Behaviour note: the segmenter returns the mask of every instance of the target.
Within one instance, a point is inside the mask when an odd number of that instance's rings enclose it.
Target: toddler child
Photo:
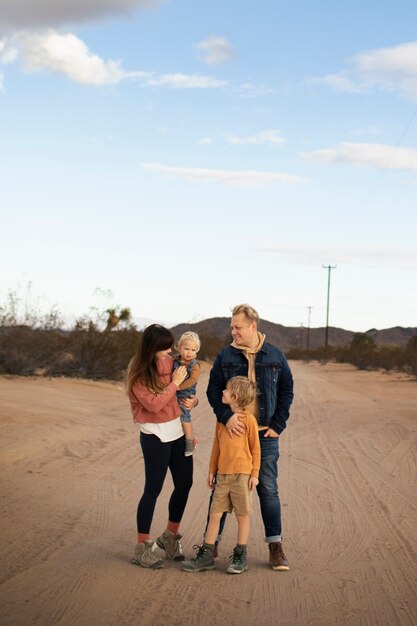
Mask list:
[[[174,361],[174,370],[180,366],[185,366],[187,370],[187,377],[180,386],[177,395],[178,400],[184,398],[188,398],[196,393],[196,385],[198,381],[200,373],[200,366],[196,359],[196,356],[200,348],[200,340],[197,334],[191,331],[182,334],[176,345],[179,355]],[[193,436],[193,431],[190,411],[184,407],[179,402],[181,411],[181,421],[185,437],[185,456],[191,456],[197,443]]]
[[[182,567],[183,571],[192,572],[214,569],[214,545],[218,534],[220,521],[223,512],[231,513],[234,509],[238,524],[237,541],[227,572],[233,574],[239,574],[247,569],[247,545],[249,534],[249,514],[252,510],[252,492],[259,482],[258,477],[260,465],[260,449],[258,425],[256,418],[245,408],[256,399],[256,385],[246,377],[236,376],[228,381],[222,397],[222,402],[229,405],[233,413],[243,413],[241,420],[246,428],[245,435],[231,437],[223,423],[217,423],[209,467],[208,484],[214,492],[209,522],[203,543],[198,547],[195,558],[184,562]]]

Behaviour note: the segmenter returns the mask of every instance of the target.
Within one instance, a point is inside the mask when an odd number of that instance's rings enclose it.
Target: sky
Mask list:
[[[45,309],[55,304],[70,321],[97,305],[130,307],[135,321],[161,321],[167,325],[229,315],[233,305],[246,301],[256,308],[262,318],[289,326],[308,325],[318,327],[326,325],[327,267],[331,264],[330,325],[356,331],[397,326],[417,326],[417,4],[411,0],[336,3],[326,0],[289,2],[262,0],[256,3],[233,0],[59,0],[2,0],[0,7],[0,268],[0,304],[11,290],[23,290],[28,283]]]

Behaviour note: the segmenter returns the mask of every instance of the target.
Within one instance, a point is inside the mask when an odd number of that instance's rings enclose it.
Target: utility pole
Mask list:
[[[310,349],[310,328],[311,314],[312,306],[307,306],[308,312],[309,310],[308,317],[307,336],[307,343],[306,348],[308,352]]]
[[[299,350],[302,351],[303,347],[303,331],[304,325],[302,321],[301,323],[299,323],[300,328],[299,341]]]
[[[330,286],[331,270],[336,268],[337,266],[326,265],[322,265],[323,268],[328,270],[328,277],[327,298],[327,311],[326,322],[325,343],[325,348],[329,347],[328,346],[328,342],[329,322],[329,312],[330,290]]]

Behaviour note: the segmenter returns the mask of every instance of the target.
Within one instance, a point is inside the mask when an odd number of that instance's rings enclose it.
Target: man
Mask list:
[[[207,396],[219,422],[223,422],[231,437],[243,435],[244,428],[239,419],[239,413],[232,413],[229,406],[222,403],[222,394],[228,380],[235,376],[246,376],[257,385],[258,396],[252,405],[246,408],[257,417],[261,450],[261,464],[257,489],[265,531],[265,539],[269,547],[269,559],[273,570],[284,571],[290,568],[283,550],[281,524],[281,510],[277,482],[278,475],[279,437],[285,428],[293,398],[293,378],[286,359],[279,349],[265,341],[265,336],[258,331],[259,316],[256,310],[248,304],[241,304],[233,308],[231,324],[232,344],[218,354],[211,370],[207,392]]]

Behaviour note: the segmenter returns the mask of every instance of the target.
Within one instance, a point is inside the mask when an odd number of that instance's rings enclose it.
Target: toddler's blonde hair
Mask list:
[[[175,347],[179,350],[181,346],[182,343],[187,340],[191,340],[194,341],[197,347],[197,351],[199,351],[201,344],[198,334],[192,331],[185,331],[181,336],[178,341]]]
[[[244,408],[249,405],[256,399],[257,391],[255,383],[250,380],[246,377],[242,376],[236,376],[230,379],[229,379],[226,385],[227,390],[232,394],[236,395],[239,407]]]

